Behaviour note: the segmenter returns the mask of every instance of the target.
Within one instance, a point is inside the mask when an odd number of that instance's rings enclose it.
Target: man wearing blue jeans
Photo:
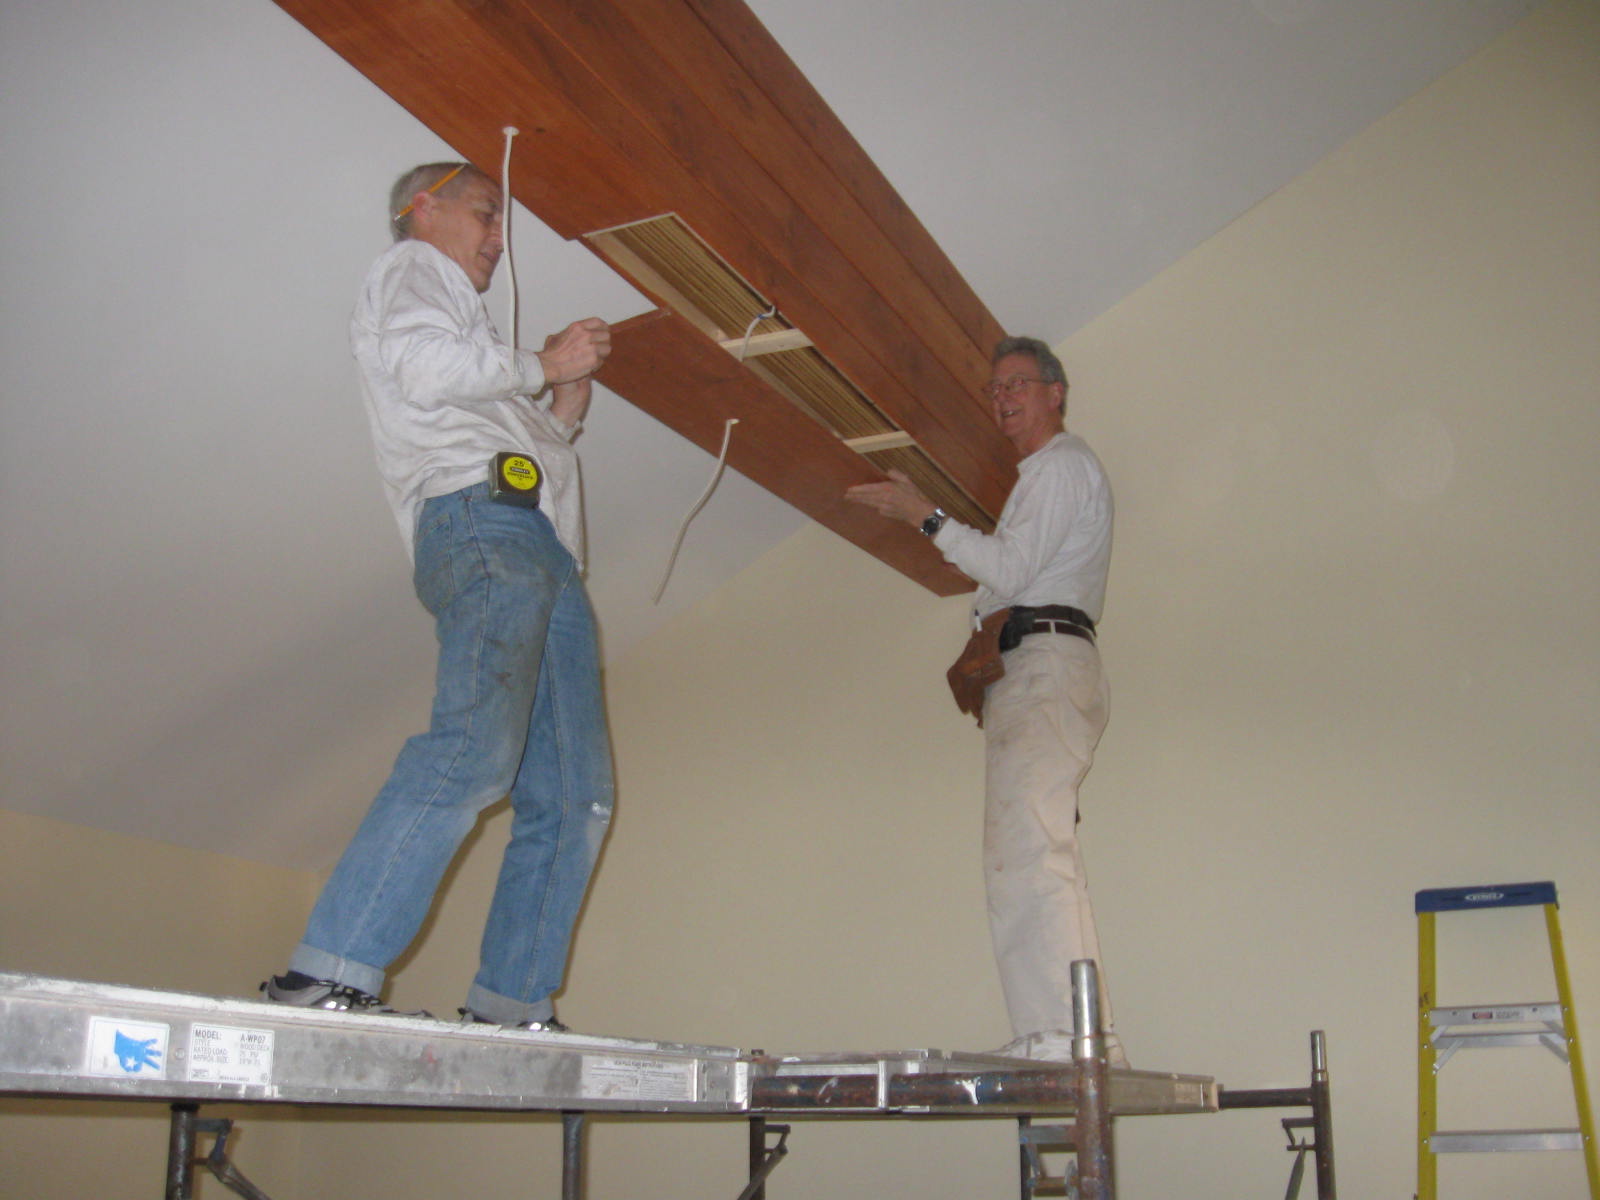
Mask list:
[[[447,866],[484,809],[510,795],[512,826],[464,1015],[494,1024],[560,1031],[551,1000],[563,981],[571,934],[611,818],[613,783],[593,614],[584,588],[581,501],[573,440],[590,403],[591,377],[610,351],[610,330],[599,318],[584,319],[549,337],[540,352],[513,350],[498,337],[482,301],[502,251],[500,187],[467,163],[418,166],[397,180],[389,203],[395,243],[370,269],[351,322],[351,338],[383,483],[413,563],[416,594],[435,618],[439,652],[431,727],[406,742],[391,773],[323,890],[286,972],[262,985],[273,1001],[329,1009],[378,1010],[388,967],[415,939]],[[496,456],[512,455],[502,479]]]

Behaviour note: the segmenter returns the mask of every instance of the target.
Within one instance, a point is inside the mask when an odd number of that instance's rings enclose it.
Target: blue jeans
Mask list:
[[[551,995],[562,985],[572,931],[611,818],[614,788],[593,613],[575,563],[543,512],[494,503],[482,484],[426,501],[418,518],[414,577],[418,596],[435,618],[440,651],[430,729],[406,741],[391,774],[322,891],[290,969],[380,994],[387,968],[417,936],[447,866],[484,809],[509,794],[513,821],[483,939],[479,969],[466,1003],[478,1015],[505,1025],[551,1017]]]

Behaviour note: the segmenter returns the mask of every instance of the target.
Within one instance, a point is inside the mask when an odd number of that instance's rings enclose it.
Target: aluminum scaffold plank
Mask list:
[[[236,1101],[530,1111],[579,1109],[595,1111],[740,1113],[747,1107],[749,1059],[733,1049],[570,1034],[536,1033],[418,1017],[321,1011],[266,1003],[0,973],[0,1092],[217,1103]]]
[[[0,1093],[46,1097],[164,1101],[174,1109],[169,1195],[187,1199],[197,1133],[218,1133],[195,1116],[200,1104],[232,1102],[563,1113],[563,1197],[581,1197],[583,1118],[589,1112],[722,1116],[999,1117],[1035,1114],[1077,1119],[1080,1156],[1098,1164],[1081,1179],[1081,1200],[1112,1200],[1110,1125],[1112,1116],[1217,1112],[1219,1088],[1210,1077],[1107,1068],[1097,1035],[1087,1038],[1076,1063],[1039,1063],[993,1055],[933,1050],[782,1055],[624,1038],[538,1033],[410,1016],[338,1012],[0,972]],[[783,1155],[781,1143],[763,1163],[762,1179]],[[229,1170],[219,1146],[210,1167]]]
[[[266,1003],[0,973],[0,1092],[198,1102],[266,1101],[288,1103],[502,1110],[728,1114],[785,1113],[1001,1115],[1037,1111],[1071,1113],[1076,1103],[1071,1066],[931,1049],[867,1053],[768,1055],[727,1048],[572,1034],[535,1033],[417,1017],[319,1011]],[[1117,1115],[1216,1111],[1217,1087],[1209,1077],[1118,1070],[1110,1072],[1110,1109]]]

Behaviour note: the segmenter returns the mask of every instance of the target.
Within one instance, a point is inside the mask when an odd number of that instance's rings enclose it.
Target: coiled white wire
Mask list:
[[[508,343],[514,355],[518,347],[518,299],[510,227],[513,203],[510,187],[509,173],[513,139],[520,132],[515,126],[504,126],[505,143],[502,166],[502,215],[501,219],[502,253],[507,265],[507,276],[510,293]]]

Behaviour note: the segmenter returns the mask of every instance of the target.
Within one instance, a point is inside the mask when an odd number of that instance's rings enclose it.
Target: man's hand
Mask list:
[[[597,316],[577,321],[546,339],[544,349],[537,353],[544,370],[546,383],[552,385],[575,382],[592,374],[604,361],[611,351],[611,336],[608,324]]]
[[[870,506],[887,518],[902,521],[914,527],[920,527],[924,520],[935,511],[936,505],[925,497],[904,472],[892,469],[888,473],[888,482],[855,485],[845,492],[846,500]]]
[[[575,428],[585,417],[590,403],[592,392],[592,378],[586,376],[580,380],[552,385],[550,413],[571,428]]]

